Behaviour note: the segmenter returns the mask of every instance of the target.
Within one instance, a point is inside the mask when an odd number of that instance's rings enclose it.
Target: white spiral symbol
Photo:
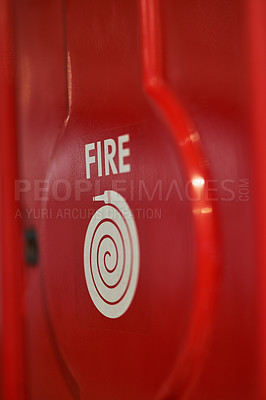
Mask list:
[[[110,318],[117,318],[124,314],[130,305],[133,299],[137,285],[139,273],[139,244],[137,230],[132,212],[124,198],[116,192],[112,191],[105,191],[103,195],[97,196],[92,199],[95,201],[104,201],[106,204],[96,211],[91,220],[88,226],[85,238],[84,249],[84,263],[86,282],[93,303],[102,314]]]

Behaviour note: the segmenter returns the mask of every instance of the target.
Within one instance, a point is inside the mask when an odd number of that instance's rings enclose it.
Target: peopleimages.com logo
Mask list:
[[[206,180],[194,178],[196,179],[189,181],[183,183],[177,180],[171,180],[167,182],[161,178],[154,181],[149,181],[142,179],[113,179],[108,182],[108,188],[121,194],[129,201],[147,201],[151,202],[186,201],[222,201],[226,202],[235,201],[247,202],[250,198],[250,182],[248,178],[215,180],[215,179]],[[48,180],[34,179],[33,181],[27,180],[15,180],[15,201],[21,201],[25,195],[30,195],[33,200],[37,202],[44,203],[51,201],[66,202],[71,199],[77,202],[88,199],[89,195],[96,196],[101,194],[106,188],[106,184],[102,181],[98,179],[92,180],[81,179],[72,181],[65,179]],[[199,191],[194,189],[200,188]]]

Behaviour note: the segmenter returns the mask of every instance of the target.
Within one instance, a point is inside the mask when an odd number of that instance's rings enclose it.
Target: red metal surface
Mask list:
[[[249,39],[250,59],[251,93],[251,109],[253,124],[253,150],[254,170],[256,194],[256,226],[257,250],[256,259],[258,267],[258,299],[259,321],[257,328],[259,333],[258,337],[260,349],[260,376],[261,396],[262,400],[266,398],[266,319],[266,260],[265,251],[266,229],[266,215],[265,200],[266,192],[264,183],[266,176],[265,150],[266,146],[265,134],[266,130],[265,105],[266,103],[266,81],[265,76],[266,58],[265,41],[266,7],[265,2],[260,0],[248,1],[247,8],[248,21],[247,30]]]
[[[15,188],[14,183],[17,176],[17,152],[16,129],[16,108],[15,85],[15,59],[13,33],[13,16],[10,1],[0,0],[0,94],[0,163],[1,173],[0,188],[1,198],[0,202],[1,208],[1,263],[1,295],[0,299],[1,305],[1,399],[19,400],[24,398],[24,368],[23,357],[24,351],[23,347],[24,343],[23,316],[24,315],[22,277],[22,243],[21,225],[15,218],[17,206],[15,199]]]
[[[205,198],[205,182],[211,180],[207,159],[202,153],[199,133],[194,127],[174,94],[168,86],[163,75],[162,69],[163,62],[162,57],[163,47],[161,33],[160,8],[157,0],[151,1],[141,0],[141,12],[143,51],[144,87],[159,108],[173,132],[173,136],[180,151],[183,160],[188,181],[202,180],[202,186],[192,186],[194,192],[192,197],[199,197],[201,201],[191,202],[191,209],[193,216],[196,235],[197,281],[191,325],[187,341],[169,379],[161,390],[158,398],[176,397],[180,399],[187,395],[186,390],[192,390],[193,382],[203,367],[205,359],[205,354],[214,322],[218,292],[220,253],[218,238],[218,226],[215,202]]]
[[[116,0],[44,1],[22,0],[13,4],[12,24],[5,2],[1,2],[1,30],[0,45],[7,57],[1,58],[1,170],[1,222],[2,337],[2,376],[3,400],[16,399],[25,394],[28,399],[140,399],[253,400],[265,398],[265,342],[264,253],[265,223],[264,190],[265,164],[263,155],[265,122],[264,114],[265,92],[263,36],[265,12],[263,1],[244,3],[201,0],[133,1]],[[100,313],[89,294],[84,273],[84,240],[91,218],[102,206],[92,198],[112,189],[121,193],[133,211],[139,239],[140,263],[139,278],[132,304],[122,316],[111,319]],[[112,138],[116,142],[124,134],[130,134],[130,173],[98,176],[97,163],[91,165],[91,179],[86,181],[85,145]],[[39,246],[39,259],[36,267],[25,270],[25,293],[20,292],[21,225],[36,229]],[[19,194],[23,212],[21,218],[14,218],[18,205],[14,200],[14,181],[17,177],[29,187]],[[26,389],[22,389],[22,314],[24,301],[26,316],[24,330]],[[17,88],[15,100],[14,90],[11,26],[15,26]],[[81,179],[88,183],[87,191],[74,192]],[[160,210],[160,217],[148,218],[148,209]],[[166,196],[173,182],[178,185],[179,191]],[[249,197],[240,197],[244,180]],[[151,198],[138,188],[143,181]],[[67,186],[54,189],[61,178]],[[150,195],[160,182],[163,188]],[[191,180],[189,196],[185,186]],[[260,307],[257,301],[260,286]],[[113,161],[119,165],[117,154]]]

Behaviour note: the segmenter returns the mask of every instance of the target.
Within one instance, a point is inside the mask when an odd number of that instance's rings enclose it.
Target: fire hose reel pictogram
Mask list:
[[[103,201],[105,204],[95,212],[90,221],[86,233],[84,247],[84,265],[86,281],[89,293],[94,304],[99,311],[108,318],[118,318],[126,312],[130,305],[134,297],[138,281],[140,256],[139,255],[139,243],[137,229],[131,209],[123,197],[116,192],[107,190],[103,194],[93,198],[94,201]]]

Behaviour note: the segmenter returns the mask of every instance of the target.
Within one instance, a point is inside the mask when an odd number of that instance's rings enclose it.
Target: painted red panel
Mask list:
[[[264,185],[264,80],[265,58],[263,40],[265,11],[262,2],[183,0],[45,1],[22,0],[14,3],[8,14],[5,0],[1,3],[1,47],[6,55],[1,64],[1,165],[2,345],[2,387],[4,400],[24,396],[29,399],[132,399],[254,400],[264,398],[265,353],[264,296],[259,294],[264,292]],[[39,261],[33,266],[24,266],[25,290],[20,290],[22,257],[22,237],[21,227],[36,231]],[[9,57],[13,45],[16,50],[16,58]],[[24,312],[25,324],[20,323]]]

